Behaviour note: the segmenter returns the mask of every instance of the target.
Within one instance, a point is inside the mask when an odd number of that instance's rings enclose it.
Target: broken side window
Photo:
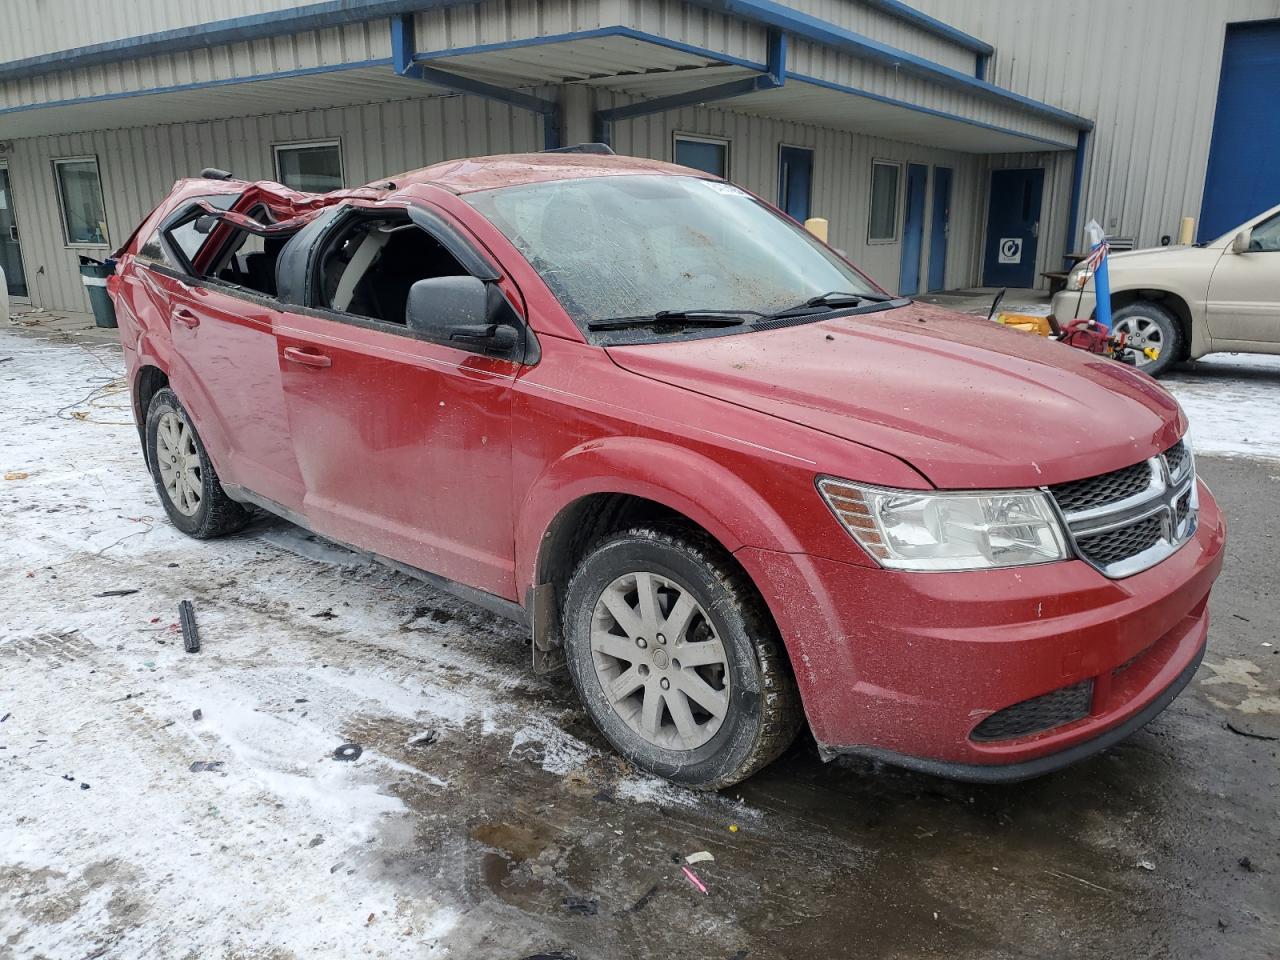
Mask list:
[[[280,252],[291,237],[311,218],[310,214],[287,221],[273,221],[267,207],[260,205],[243,214],[226,209],[202,199],[186,209],[164,232],[170,250],[177,250],[186,262],[185,267],[192,275],[225,283],[250,292],[271,297],[276,297],[276,266]]]
[[[410,287],[419,280],[436,277],[468,275],[468,271],[451,252],[405,215],[358,216],[337,230],[320,254],[315,301],[318,306],[383,322],[403,325]]]

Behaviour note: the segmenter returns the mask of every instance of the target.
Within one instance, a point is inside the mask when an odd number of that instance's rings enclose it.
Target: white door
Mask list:
[[[1253,227],[1249,249],[1242,253],[1233,253],[1229,246],[1220,258],[1211,277],[1208,294],[1208,317],[1210,329],[1215,340],[1280,344],[1280,212]]]

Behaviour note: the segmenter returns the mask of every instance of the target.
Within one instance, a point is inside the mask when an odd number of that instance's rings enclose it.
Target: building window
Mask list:
[[[306,192],[322,193],[343,188],[344,182],[340,141],[328,141],[285,144],[273,146],[277,181],[289,187]]]
[[[725,140],[683,135],[676,135],[674,139],[673,157],[676,164],[696,169],[727,179],[729,170],[729,142]]]
[[[898,240],[898,205],[901,164],[889,161],[873,160],[870,196],[870,211],[868,225],[868,243],[890,243]]]
[[[109,244],[102,189],[96,156],[53,160],[54,170],[63,221],[66,244],[70,246],[101,246]]]

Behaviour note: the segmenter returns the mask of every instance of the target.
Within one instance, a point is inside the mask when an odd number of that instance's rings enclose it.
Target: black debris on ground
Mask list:
[[[201,643],[195,620],[193,605],[190,600],[182,600],[179,605],[179,614],[185,650],[189,653],[199,652],[201,648]]]

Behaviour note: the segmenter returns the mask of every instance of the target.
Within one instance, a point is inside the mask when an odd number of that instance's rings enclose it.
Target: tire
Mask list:
[[[155,394],[148,407],[145,432],[148,459],[158,495],[173,525],[194,539],[207,539],[231,534],[243,528],[251,517],[246,508],[226,495],[202,442],[175,393],[166,386]],[[174,474],[195,482],[187,485],[180,481],[174,486]],[[162,469],[161,457],[175,467]],[[184,455],[190,471],[182,469]]]
[[[602,734],[621,755],[639,768],[691,788],[712,790],[738,783],[774,760],[792,743],[804,715],[780,638],[754,586],[723,550],[707,537],[676,525],[640,526],[606,537],[590,549],[569,580],[562,613],[569,673],[583,705]],[[641,599],[642,583],[654,604],[646,609]],[[617,695],[637,683],[633,693]]]
[[[1185,355],[1184,335],[1180,323],[1175,315],[1162,305],[1151,301],[1139,300],[1114,312],[1112,319],[1112,331],[1129,333],[1131,341],[1137,339],[1137,348],[1135,352],[1135,367],[1153,377],[1158,377]],[[1153,346],[1159,349],[1159,356],[1155,360],[1148,359],[1141,349],[1146,346]]]

